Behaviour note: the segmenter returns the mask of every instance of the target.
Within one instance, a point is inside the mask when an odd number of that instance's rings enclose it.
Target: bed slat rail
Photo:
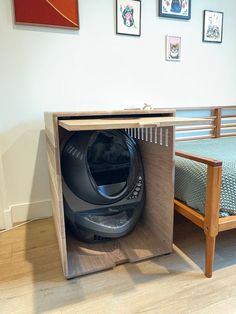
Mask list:
[[[231,106],[223,106],[207,108],[208,107],[190,108],[177,108],[177,116],[186,116],[196,118],[205,118],[209,120],[206,124],[203,125],[201,124],[193,126],[180,126],[176,128],[176,141],[183,141],[214,138],[232,136],[236,136],[236,105]]]

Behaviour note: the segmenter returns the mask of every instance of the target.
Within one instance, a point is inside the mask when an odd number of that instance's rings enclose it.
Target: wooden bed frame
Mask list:
[[[175,199],[175,210],[182,215],[204,230],[206,239],[205,250],[205,274],[208,278],[212,277],[214,258],[216,236],[220,232],[236,228],[236,215],[222,218],[219,217],[221,188],[222,170],[222,161],[211,159],[181,151],[176,151],[176,155],[185,158],[199,162],[207,165],[207,179],[206,190],[205,211],[205,215],[200,214],[179,200]],[[208,125],[187,127],[180,127],[176,129],[177,141],[183,141],[199,139],[216,138],[230,136],[236,136],[236,106],[229,106],[225,107],[200,108],[185,108],[177,109],[177,111],[188,111],[194,117],[199,117],[199,113],[203,111],[209,111],[211,115],[206,117],[211,121]],[[201,132],[205,134],[193,136],[194,132]],[[185,136],[181,138],[180,134],[184,132]]]

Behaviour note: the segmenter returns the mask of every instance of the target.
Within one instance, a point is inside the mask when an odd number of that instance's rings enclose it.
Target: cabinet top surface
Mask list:
[[[86,119],[68,119],[64,120],[64,119],[59,120],[59,125],[69,131],[96,130],[115,129],[136,128],[159,127],[173,126],[195,124],[203,123],[207,123],[210,121],[206,119],[194,118],[179,118],[171,116],[166,117],[160,116],[162,117],[156,117],[150,116],[148,117],[116,117],[106,118]]]
[[[53,117],[57,117],[78,116],[92,116],[111,115],[129,115],[154,114],[173,114],[177,111],[174,109],[160,109],[154,108],[156,109],[148,109],[144,110],[140,109],[127,109],[121,110],[101,111],[79,111],[51,112],[45,112],[45,114],[49,114],[55,116]]]

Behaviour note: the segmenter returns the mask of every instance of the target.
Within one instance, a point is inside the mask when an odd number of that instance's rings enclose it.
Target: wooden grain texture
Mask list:
[[[198,118],[195,119],[171,117],[152,117],[138,118],[140,117],[132,118],[117,118],[113,118],[95,119],[87,119],[73,120],[75,119],[67,120],[60,120],[59,125],[69,131],[75,131],[96,130],[119,129],[131,128],[154,127],[160,127],[192,124],[207,123],[207,120]]]
[[[222,166],[222,161],[209,158],[202,156],[196,155],[191,153],[178,150],[175,153],[176,156],[189,159],[190,160],[197,161],[197,162],[205,164],[213,167],[217,167]]]
[[[173,150],[174,132],[173,127],[170,127],[162,129],[162,137],[168,130],[168,142],[163,141],[154,144],[147,142],[140,143],[140,148],[142,156],[144,168],[146,189],[146,200],[145,211],[143,217],[143,223],[157,236],[155,237],[165,244],[167,251],[171,251],[173,228],[173,210],[174,188],[174,148]],[[157,139],[161,137],[160,133],[161,129],[158,129]]]
[[[220,202],[221,188],[222,170],[222,166],[216,167],[208,166],[207,173],[206,199],[205,208],[204,230],[206,239],[205,266],[205,273],[206,277],[211,278],[212,276],[214,260],[215,246],[216,237],[219,231],[219,222]]]
[[[175,227],[173,253],[136,264],[125,264],[108,271],[82,277],[68,281],[64,278],[61,268],[59,252],[52,219],[36,221],[0,235],[0,314],[17,314],[49,313],[62,314],[75,313],[88,314],[92,313],[101,314],[142,314],[171,313],[188,314],[212,313],[216,314],[229,313],[235,313],[236,303],[235,293],[236,287],[236,251],[235,234],[233,230],[221,233],[218,237],[215,259],[215,271],[214,276],[210,281],[204,278],[202,272],[204,265],[204,243],[201,230],[189,222],[180,218]]]
[[[93,245],[86,245],[76,240],[74,237],[67,235],[68,262],[68,267],[69,269],[67,279],[70,279],[78,276],[87,274],[92,273],[95,271],[100,271],[113,268],[117,265],[114,262],[110,257],[109,252],[115,251],[115,243],[110,244],[102,246],[101,244]]]
[[[177,111],[182,111],[186,110],[188,113],[192,111],[193,112],[192,117],[197,118],[197,117],[202,118],[207,118],[210,123],[205,126],[194,126],[187,128],[179,127],[175,130],[177,130],[177,141],[182,141],[195,140],[213,138],[218,138],[224,136],[235,136],[236,133],[231,133],[226,131],[235,130],[236,132],[236,128],[233,123],[231,127],[229,124],[228,130],[225,122],[229,121],[233,121],[236,116],[235,114],[224,114],[224,110],[236,110],[236,105],[231,106],[219,106],[199,107],[177,108]],[[201,112],[203,110],[207,110],[211,112],[209,116],[202,117]],[[200,135],[194,135],[199,131],[200,133],[204,132],[204,133],[208,132],[208,134]],[[182,132],[186,135],[181,137]],[[224,133],[222,132],[224,129]]]
[[[204,229],[206,240],[205,265],[205,274],[208,278],[212,277],[213,265],[214,261],[215,239],[218,234],[219,230],[219,222],[220,200],[221,187],[222,169],[222,162],[218,161],[209,160],[208,158],[204,158],[187,153],[181,152],[176,152],[177,155],[188,159],[197,161],[203,163],[207,165],[207,173],[206,192],[205,211],[205,215],[201,217],[200,215],[181,201],[175,200],[175,210],[187,218],[200,227]]]
[[[174,203],[174,207],[177,212],[185,217],[201,228],[204,229],[204,216],[197,212],[193,209],[187,206],[187,205],[180,201],[176,199],[175,199]]]
[[[75,125],[79,123],[89,129],[98,128],[104,129],[109,128],[115,128],[114,121],[118,121],[117,127],[123,128],[131,125],[126,122],[137,120],[139,126],[151,125],[156,126],[174,124],[178,123],[180,120],[165,116],[174,114],[174,110],[161,110],[139,111],[126,110],[121,112],[106,112],[92,113],[91,117],[103,116],[104,119],[87,119],[88,113],[50,113],[46,114],[46,127],[48,128],[47,137],[49,168],[50,179],[54,210],[54,218],[64,272],[66,277],[69,278],[115,267],[117,265],[128,261],[133,262],[168,253],[172,251],[173,217],[173,139],[174,133],[172,127],[158,129],[158,136],[159,142],[154,143],[154,132],[153,135],[153,143],[147,143],[139,141],[145,170],[147,199],[143,217],[141,222],[130,235],[119,240],[104,244],[96,244],[85,247],[85,245],[73,239],[65,230],[61,177],[60,156],[60,148],[65,138],[69,136],[69,132],[58,126],[65,125]],[[139,119],[134,118],[137,113],[146,115],[151,114],[157,114],[159,117],[147,117]],[[189,123],[189,119],[181,119],[181,124],[183,122]],[[116,115],[123,116],[123,118],[115,119]],[[80,117],[80,120],[74,120],[74,117]],[[201,120],[197,119],[193,121],[197,123]],[[114,118],[107,117],[114,114]],[[67,120],[59,120],[59,119],[67,118]],[[76,130],[69,127],[68,130]],[[132,115],[132,120],[128,117]]]
[[[134,231],[128,235],[120,239],[119,240],[120,246],[122,251],[127,257],[127,261],[132,263],[137,262],[158,256],[163,255],[167,253],[170,253],[170,249],[166,246],[165,242],[164,245],[161,240],[157,237],[158,236],[149,229],[144,223],[140,222],[136,226]]]
[[[188,134],[188,136],[182,137],[178,137],[176,140],[177,142],[182,141],[187,141],[196,140],[207,139],[211,139],[215,137],[213,135],[197,136],[191,136],[191,138]]]
[[[123,116],[144,115],[173,115],[176,111],[175,109],[167,108],[155,108],[151,110],[134,109],[116,110],[96,111],[72,111],[50,112],[46,112],[45,114],[50,117],[51,116],[55,117],[57,119],[63,117],[82,117],[80,118],[86,117],[107,116]]]
[[[141,221],[136,227],[132,233],[116,241],[100,245],[96,244],[88,246],[86,251],[84,244],[74,241],[72,237],[67,236],[68,255],[68,261],[69,269],[68,278],[90,273],[114,267],[118,264],[129,262],[136,262],[164,254],[170,253],[172,249],[173,225],[173,146],[173,128],[162,128],[163,137],[162,144],[158,143],[148,143],[139,141],[139,146],[141,151],[145,174],[146,196],[146,203]],[[168,129],[168,141],[165,141],[164,136],[166,133],[166,129]],[[156,137],[160,138],[160,129]],[[162,179],[165,178],[164,185]],[[67,134],[62,133],[64,137]],[[114,249],[118,245],[118,249]]]
[[[205,215],[201,216],[181,201],[175,200],[175,210],[190,220],[198,226],[204,229],[206,241],[205,250],[205,274],[208,278],[212,276],[214,257],[216,236],[217,236],[219,232],[236,228],[236,216],[234,216],[219,218],[221,185],[222,175],[222,162],[209,159],[205,157],[192,155],[187,152],[181,152],[177,151],[175,155],[199,162],[203,163],[207,165],[207,175],[205,211]],[[225,124],[221,122],[234,119],[235,115],[224,115],[223,110],[227,107],[220,107],[209,108],[205,108],[213,111],[214,119],[213,126],[214,124],[214,138],[230,136],[236,136],[236,133],[229,133],[229,132],[222,134],[222,130],[234,130],[234,124]],[[183,139],[184,140],[190,140],[197,139],[196,137],[188,136]],[[230,106],[226,109],[236,109],[236,106]],[[192,108],[188,108],[188,111],[191,110],[195,111],[200,109]],[[204,136],[205,139],[210,136]],[[179,140],[182,140],[180,137]]]
[[[206,239],[205,250],[205,275],[207,278],[211,278],[213,273],[213,269],[214,261],[215,250],[216,236],[210,236],[209,234],[205,234]]]
[[[61,258],[63,270],[65,274],[66,277],[68,273],[67,253],[65,228],[64,215],[63,202],[60,194],[61,194],[59,186],[60,186],[60,176],[59,178],[56,172],[55,165],[55,163],[53,167],[53,159],[50,159],[54,156],[49,153],[51,149],[49,143],[47,147],[48,157],[49,180],[50,185],[53,215],[58,242]]]
[[[229,129],[236,129],[236,123],[231,123],[227,124],[221,124],[221,128],[224,129],[224,128]]]
[[[48,139],[54,147],[55,147],[57,143],[58,133],[57,121],[57,117],[52,114],[54,113],[51,113],[47,112],[49,113],[44,113],[45,129],[46,135]]]
[[[236,228],[236,217],[235,215],[233,216],[219,218],[219,232],[228,230]]]
[[[117,265],[129,262],[128,258],[123,251],[118,240],[108,242],[92,244],[83,243],[74,238],[70,233],[67,233],[68,267],[68,271],[67,280],[75,277],[113,268]]]
[[[219,217],[220,205],[221,185],[222,179],[222,166],[212,167],[214,166],[208,166],[207,171],[207,181],[206,190],[205,211],[204,228],[205,234],[206,234],[212,237],[217,236],[218,232]]]
[[[235,104],[233,105],[212,105],[202,106],[194,107],[196,106],[181,107],[183,106],[175,108],[178,111],[199,111],[212,110],[220,108],[223,110],[224,109],[236,109],[236,105]]]
[[[133,263],[165,254],[170,253],[170,249],[157,238],[157,235],[152,232],[146,225],[139,223],[133,232],[126,236],[117,240],[104,243],[90,244],[86,244],[78,241],[73,237],[68,234],[67,235],[68,265],[69,269],[67,279],[74,278],[74,277],[112,268],[118,265],[129,262]]]
[[[236,133],[229,133],[225,134],[221,134],[221,137],[229,137],[236,136]]]
[[[236,118],[236,114],[229,115],[225,115],[225,113],[222,117],[222,120],[235,120]],[[236,105],[235,108],[236,110]]]
[[[60,153],[59,146],[59,139],[58,124],[57,118],[53,114],[49,113],[45,113],[46,142],[47,146],[48,169],[49,171],[49,180],[51,191],[52,207],[53,211],[53,215],[58,242],[61,259],[62,266],[65,276],[68,276],[68,269],[67,252],[66,241],[65,224],[64,215],[63,198],[61,178]]]
[[[213,130],[217,127],[216,126],[210,125],[207,125],[203,126],[196,126],[190,127],[192,126],[188,127],[178,127],[177,126],[176,131],[180,132],[184,132],[185,133],[186,131],[190,132],[188,131],[193,131],[208,130]]]
[[[218,108],[214,109],[213,113],[216,117],[216,119],[214,121],[214,125],[215,127],[214,132],[214,136],[215,138],[219,138],[221,133],[221,124],[222,110],[221,108]]]

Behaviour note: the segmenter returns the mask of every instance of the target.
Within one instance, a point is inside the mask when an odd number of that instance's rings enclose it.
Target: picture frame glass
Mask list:
[[[116,0],[116,33],[119,34],[129,35],[140,36],[141,34],[141,1],[133,0]]]
[[[203,36],[203,41],[208,42],[215,42],[220,43],[222,42],[223,26],[223,12],[207,11],[206,9],[204,12],[204,17]]]
[[[167,17],[185,19],[190,19],[191,17],[191,0],[159,0],[159,16],[163,17]]]
[[[169,61],[180,61],[181,59],[181,37],[177,36],[171,36],[167,35],[166,38],[166,60]]]

